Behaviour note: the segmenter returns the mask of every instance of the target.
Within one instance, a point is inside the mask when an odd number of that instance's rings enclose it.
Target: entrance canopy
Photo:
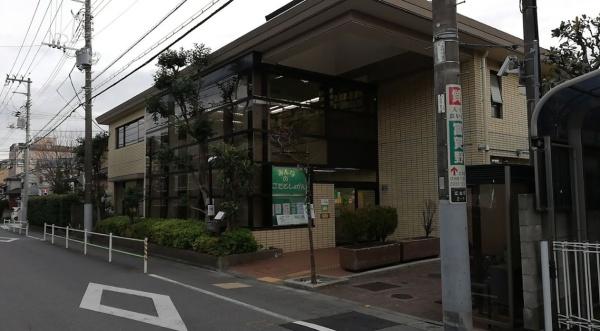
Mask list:
[[[586,130],[597,128],[599,125],[597,120],[600,116],[600,70],[595,71],[568,81],[560,85],[553,89],[542,98],[536,107],[532,116],[531,129],[531,136],[540,138],[546,136],[550,136],[554,139],[559,139],[568,140],[568,133],[570,125],[574,130],[582,126]]]
[[[600,240],[600,69],[566,82],[556,87],[544,96],[537,105],[532,116],[531,127],[531,135],[534,152],[536,183],[536,195],[538,208],[547,211],[549,226],[546,233],[548,239]]]

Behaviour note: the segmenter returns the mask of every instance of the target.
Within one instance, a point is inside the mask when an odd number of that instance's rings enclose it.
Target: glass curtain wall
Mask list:
[[[241,225],[256,228],[272,227],[271,174],[272,166],[295,166],[307,164],[319,169],[351,169],[377,171],[377,131],[375,89],[368,85],[315,74],[284,67],[259,64],[255,54],[250,54],[203,77],[200,99],[212,121],[213,135],[209,142],[209,147],[215,147],[226,142],[246,149],[257,166],[253,193],[239,211]],[[198,147],[191,137],[178,132],[172,120],[162,119],[155,121],[147,114],[147,214],[151,217],[174,217],[203,219],[201,193],[202,176],[198,170]],[[218,169],[212,169],[212,189],[217,209],[221,200]],[[225,84],[235,85],[231,98],[223,98],[222,88]]]

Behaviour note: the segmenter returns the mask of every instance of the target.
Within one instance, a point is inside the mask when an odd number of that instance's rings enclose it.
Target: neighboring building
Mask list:
[[[340,230],[340,221],[335,218],[341,209],[379,204],[397,208],[399,224],[393,239],[423,236],[421,216],[425,199],[437,199],[435,108],[434,110],[431,5],[426,0],[304,0],[283,8],[269,16],[266,23],[213,53],[210,65],[203,77],[202,102],[209,106],[216,131],[209,144],[214,147],[225,139],[247,148],[260,169],[256,176],[256,191],[242,209],[244,225],[252,229],[258,241],[266,247],[273,246],[289,251],[308,249],[305,230],[280,214],[295,214],[295,203],[280,203],[272,189],[282,167],[296,167],[298,161],[280,153],[272,136],[276,127],[290,123],[298,116],[304,116],[308,124],[297,147],[305,151],[310,164],[315,167],[316,247],[333,247]],[[519,91],[519,78],[515,75],[500,77],[496,75],[505,57],[515,52],[504,46],[522,45],[522,40],[459,14],[461,70],[463,100],[465,161],[469,165],[528,162],[527,120],[525,98]],[[172,159],[185,159],[188,165],[197,163],[197,147],[165,120],[155,123],[148,114],[144,115],[144,100],[156,91],[149,89],[99,117],[99,123],[110,125],[109,178],[115,185],[115,205],[119,204],[118,185],[144,185],[146,217],[188,217],[201,218],[197,174],[183,166],[165,167],[161,145],[172,152]],[[217,84],[228,80],[237,82],[233,105],[223,104]],[[480,47],[476,45],[495,45],[499,47]],[[232,110],[233,116],[222,116]]]
[[[30,170],[31,174],[29,177],[30,186],[29,195],[44,195],[53,194],[51,182],[57,169],[74,169],[73,148],[69,146],[58,145],[56,138],[45,138],[36,142],[30,146]],[[8,170],[7,176],[3,181],[7,186],[7,192],[10,198],[11,206],[16,206],[21,193],[21,185],[24,167],[23,154],[23,144],[14,144],[10,146]]]
[[[128,188],[143,191],[145,167],[146,162],[145,158],[146,148],[145,136],[146,132],[145,119],[145,99],[141,97],[136,97],[97,118],[99,123],[109,125],[109,136],[108,151],[106,161],[108,186],[107,193],[112,198],[112,202],[115,213],[123,214],[123,199]],[[138,209],[143,213],[144,207]]]

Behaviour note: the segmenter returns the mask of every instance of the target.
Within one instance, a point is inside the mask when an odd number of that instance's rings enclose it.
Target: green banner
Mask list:
[[[304,212],[305,206],[305,199],[307,186],[306,179],[303,169],[291,167],[272,167],[272,212],[273,224],[279,226],[301,224],[306,224],[307,220]]]

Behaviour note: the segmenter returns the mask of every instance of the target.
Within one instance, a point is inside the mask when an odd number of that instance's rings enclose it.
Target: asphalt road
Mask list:
[[[83,256],[81,247],[73,242],[67,250],[62,239],[57,239],[54,246],[49,243],[0,230],[0,331],[39,330],[49,331],[84,330],[111,330],[326,330],[433,330],[439,327],[404,316],[319,294],[287,288],[155,258],[150,258],[148,274],[143,273],[141,259],[114,254],[112,263],[107,263],[107,252],[99,249],[90,249],[87,256]]]

